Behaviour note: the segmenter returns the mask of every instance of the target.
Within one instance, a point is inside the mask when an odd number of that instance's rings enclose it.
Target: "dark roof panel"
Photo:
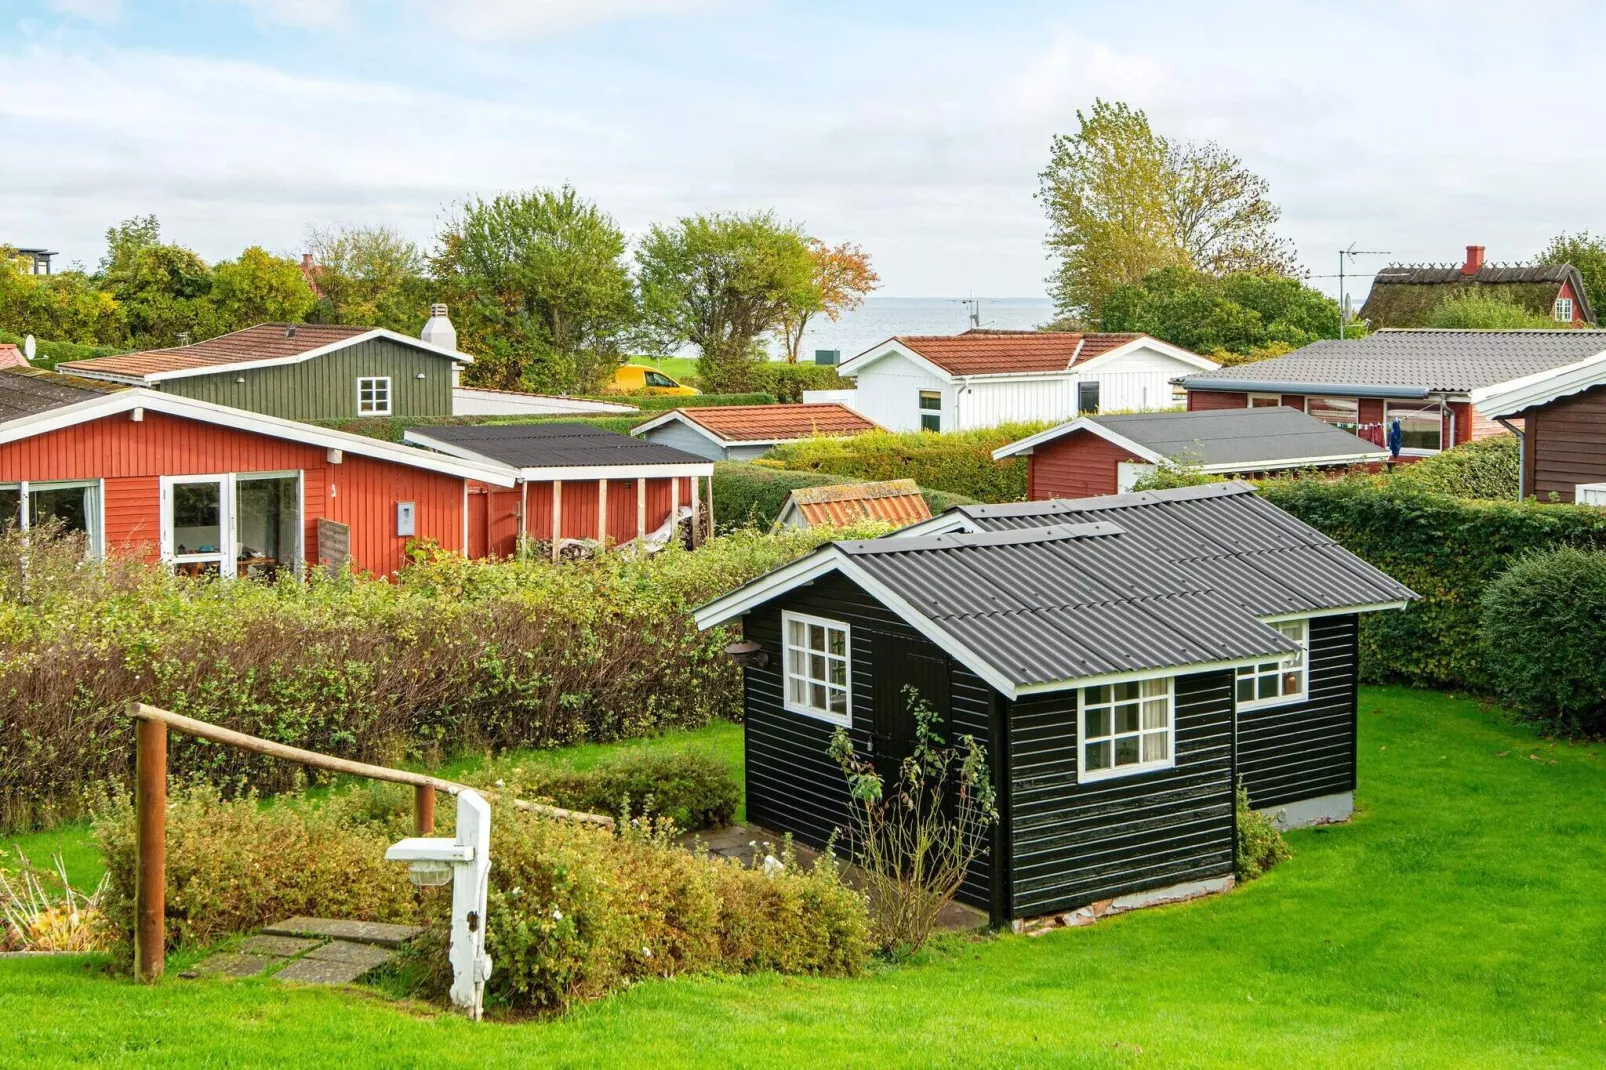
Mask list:
[[[1238,464],[1251,471],[1258,464],[1272,465],[1295,460],[1354,456],[1364,454],[1385,458],[1388,452],[1354,435],[1290,407],[1278,406],[1240,409],[1221,409],[1100,416],[1091,418],[1093,422],[1160,455],[1182,463],[1213,466]]]
[[[510,424],[414,428],[406,433],[408,441],[425,446],[437,445],[452,453],[469,452],[484,458],[519,468],[580,467],[668,464],[709,464],[705,458],[665,445],[574,422],[555,422],[538,424]]]
[[[0,370],[0,423],[44,413],[51,410],[99,397],[116,389],[84,380],[39,369],[10,367]]]

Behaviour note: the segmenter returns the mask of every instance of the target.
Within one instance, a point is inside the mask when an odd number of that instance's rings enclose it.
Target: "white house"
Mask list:
[[[857,383],[850,405],[866,417],[892,430],[964,430],[1020,421],[1059,421],[1100,412],[1181,407],[1183,396],[1170,381],[1186,374],[1217,369],[1218,364],[1187,350],[1142,334],[1018,331],[975,329],[954,336],[896,336],[852,358],[839,367],[839,374]]]

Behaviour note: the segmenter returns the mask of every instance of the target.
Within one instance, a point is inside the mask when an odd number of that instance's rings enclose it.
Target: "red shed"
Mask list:
[[[0,521],[31,527],[51,518],[86,534],[94,554],[131,553],[167,561],[183,571],[226,575],[348,560],[358,569],[386,575],[402,567],[409,539],[426,537],[455,552],[467,548],[467,504],[470,487],[514,487],[518,475],[501,465],[455,457],[144,389],[117,389],[31,368],[0,371]]]

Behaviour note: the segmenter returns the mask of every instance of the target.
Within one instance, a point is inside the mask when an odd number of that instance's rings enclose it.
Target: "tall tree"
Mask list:
[[[131,219],[107,231],[107,252],[101,262],[101,285],[120,305],[127,325],[126,345],[137,348],[166,347],[204,339],[220,333],[218,317],[211,298],[212,274],[207,264],[194,252],[176,244],[162,243],[156,216]]]
[[[472,366],[470,375],[494,385],[560,389],[590,388],[619,362],[625,337],[635,323],[636,303],[625,255],[626,237],[611,217],[567,186],[468,202],[439,236],[441,249],[434,261],[435,275],[465,314],[457,321],[461,345],[489,358]]]
[[[430,288],[424,258],[416,244],[389,225],[309,227],[305,246],[313,262],[312,274],[319,300],[308,317],[316,322],[381,327],[415,335],[425,322]]]
[[[300,322],[313,307],[317,299],[296,261],[271,255],[260,247],[254,246],[243,251],[236,260],[219,262],[214,268],[211,295],[217,318],[217,326],[224,331],[237,330],[263,322]]]
[[[1590,305],[1597,318],[1606,313],[1606,238],[1594,236],[1587,229],[1574,234],[1558,234],[1535,260],[1536,264],[1558,265],[1571,264],[1580,271]]]
[[[1251,270],[1292,273],[1292,249],[1271,231],[1280,213],[1266,198],[1269,186],[1220,145],[1170,140],[1153,132],[1145,113],[1122,103],[1097,100],[1089,114],[1078,112],[1079,130],[1075,135],[1055,135],[1038,194],[1050,222],[1046,245],[1061,262],[1050,282],[1058,313],[1067,317],[1098,319],[1104,298],[1119,286],[1137,286],[1154,270],[1184,266],[1214,273]]]
[[[869,254],[853,243],[843,242],[833,248],[817,238],[808,238],[808,251],[812,266],[812,288],[799,303],[783,310],[780,331],[789,363],[797,363],[803,336],[810,321],[815,314],[823,314],[834,323],[844,312],[857,308],[881,280],[871,265]]]
[[[813,263],[805,237],[797,226],[779,222],[772,213],[699,215],[683,218],[671,227],[654,226],[637,253],[645,324],[660,347],[667,349],[690,343],[699,350],[698,375],[706,387],[713,390],[742,390],[750,386],[752,366],[763,356],[761,337],[781,327],[787,312],[818,300]]]

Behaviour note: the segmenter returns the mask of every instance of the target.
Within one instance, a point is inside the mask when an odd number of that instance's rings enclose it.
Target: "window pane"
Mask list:
[[[831,712],[840,716],[845,716],[847,713],[847,695],[846,691],[833,689],[830,693],[830,708]]]
[[[1110,735],[1111,711],[1107,706],[1102,708],[1090,708],[1085,711],[1084,720],[1084,734],[1088,737],[1100,737]]]
[[[826,677],[826,658],[820,654],[810,654],[808,664],[808,675],[811,680],[825,681]]]
[[[1150,698],[1167,695],[1170,689],[1170,678],[1161,678],[1143,681],[1141,693],[1143,697]]]
[[[1092,771],[1110,768],[1111,744],[1108,742],[1088,743],[1085,748],[1085,770]]]
[[[1139,729],[1139,705],[1135,703],[1119,705],[1115,709],[1115,729],[1117,733],[1134,732]]]
[[[1306,622],[1302,620],[1281,622],[1274,626],[1284,635],[1297,642],[1303,642]]]
[[[0,529],[20,524],[21,494],[20,486],[12,488],[0,488]]]
[[[173,544],[177,554],[216,553],[221,549],[221,484],[215,483],[184,483],[173,486]]]
[[[1254,701],[1255,696],[1255,678],[1251,675],[1240,677],[1237,682],[1237,701],[1242,702]]]
[[[925,431],[937,432],[941,433],[941,419],[939,414],[923,413],[921,416],[921,429]]]
[[[1077,409],[1078,415],[1087,414],[1097,414],[1099,410],[1100,384],[1095,381],[1078,383],[1077,396]]]
[[[1117,701],[1128,701],[1138,698],[1140,693],[1140,688],[1138,682],[1128,682],[1114,685],[1114,696]]]
[[[804,643],[804,637],[805,633],[803,623],[796,620],[790,620],[788,627],[788,641],[795,646],[802,646]]]
[[[846,632],[838,629],[829,629],[829,652],[835,655],[846,656]]]
[[[1110,702],[1110,689],[1108,684],[1084,688],[1084,702],[1088,705],[1102,704]]]
[[[241,479],[236,483],[236,504],[239,564],[242,571],[256,567],[268,576],[279,567],[293,565],[300,525],[297,478]]]
[[[1300,693],[1303,689],[1303,671],[1291,671],[1284,673],[1282,683],[1282,693],[1286,695],[1292,695]]]
[[[941,411],[941,393],[937,391],[920,391],[919,398],[919,409],[933,411]]]
[[[802,678],[794,675],[788,678],[788,699],[795,704],[803,704],[806,684]]]
[[[827,690],[824,684],[815,683],[809,686],[809,705],[817,709],[826,709],[826,694]]]
[[[791,675],[800,677],[804,675],[805,669],[805,655],[803,651],[791,648],[788,652],[788,670]]]
[[[822,626],[810,624],[809,627],[809,638],[808,645],[811,650],[822,651],[826,649],[825,636],[825,630]]]
[[[847,682],[847,667],[845,661],[833,660],[829,664],[829,682],[834,685],[845,686]]]
[[[53,523],[65,531],[88,533],[87,495],[90,488],[73,487],[33,491],[29,494],[29,524],[32,529]]]
[[[1165,728],[1167,724],[1167,704],[1164,699],[1146,701],[1143,705],[1143,729]]]
[[[1140,761],[1139,752],[1139,737],[1118,738],[1115,743],[1115,764],[1118,766],[1136,764]]]
[[[1169,733],[1162,732],[1148,734],[1142,737],[1143,741],[1143,762],[1165,761],[1169,756]]]
[[[1274,674],[1259,677],[1257,697],[1263,699],[1277,697],[1280,693],[1278,687],[1279,677]]]
[[[1437,450],[1442,447],[1442,411],[1437,404],[1429,406],[1418,403],[1391,403],[1386,404],[1384,421],[1385,427],[1391,429],[1396,420],[1401,426],[1401,443],[1403,448]]]

